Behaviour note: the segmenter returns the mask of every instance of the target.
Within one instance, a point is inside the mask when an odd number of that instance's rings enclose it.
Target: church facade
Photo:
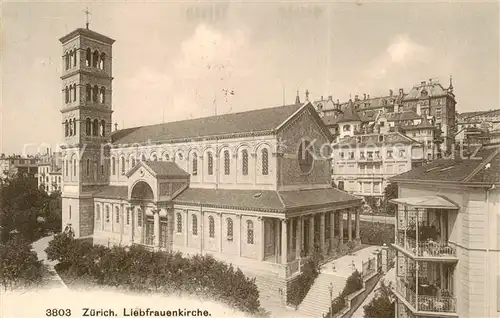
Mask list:
[[[330,145],[332,136],[310,102],[244,112],[112,131],[112,45],[115,40],[82,27],[61,38],[63,53],[62,93],[63,97],[62,124],[65,145],[62,150],[63,164],[63,228],[69,226],[77,238],[91,237],[95,243],[109,245],[143,245],[154,250],[179,251],[188,254],[207,254],[242,267],[271,273],[286,280],[299,273],[301,262],[316,251],[329,255],[347,241],[359,240],[359,211],[361,199],[331,187],[330,156],[325,145]]]

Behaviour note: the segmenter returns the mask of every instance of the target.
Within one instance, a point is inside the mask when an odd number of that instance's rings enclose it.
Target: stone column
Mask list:
[[[129,236],[131,246],[133,243],[134,245],[135,220],[135,216],[134,209],[133,207],[129,207],[129,208],[131,215],[131,223],[129,229]]]
[[[296,252],[296,259],[298,259],[301,257],[302,241],[302,218],[299,216],[300,217],[296,217]]]
[[[315,230],[314,232],[315,227],[314,223],[314,215],[312,215],[310,216],[309,225],[309,239],[308,246],[309,244],[308,252],[309,255],[313,255],[314,251],[315,235]]]
[[[345,243],[343,241],[343,231],[344,225],[343,227],[344,219],[344,211],[342,210],[340,210],[339,215],[339,243],[341,244]]]
[[[240,214],[238,215],[236,215],[238,227],[238,234],[237,249],[238,257],[241,257],[241,253],[242,235],[242,230],[241,223],[242,215]]]
[[[326,245],[325,242],[325,213],[321,213],[320,218],[320,250],[323,255],[325,254]]]
[[[160,244],[160,220],[159,209],[155,209],[156,210],[153,210],[154,229],[154,246],[155,248],[159,248]]]
[[[219,248],[219,252],[222,253],[223,239],[223,215],[224,214],[220,213],[220,221],[219,223],[220,231]],[[234,234],[234,228],[233,230],[233,236]]]
[[[348,221],[347,225],[348,229],[348,241],[352,241],[352,210],[350,209],[349,208],[347,213],[348,217]]]
[[[281,262],[282,264],[286,264],[288,263],[287,256],[287,251],[288,253],[287,246],[288,228],[287,224],[288,220],[286,219],[282,219],[281,222]]]
[[[280,233],[279,228],[280,230],[280,224],[278,219],[273,219],[274,233],[274,243],[275,259],[275,263],[279,263],[280,247]]]
[[[260,217],[258,218],[259,222],[259,227],[260,231],[259,236],[260,237],[259,244],[260,244],[259,249],[259,259],[260,261],[264,261],[265,251],[265,221],[263,217]]]
[[[356,208],[355,213],[355,237],[358,241],[360,238],[360,209],[358,208]]]
[[[335,224],[335,211],[331,211],[333,212],[330,212],[330,241],[331,251],[329,252],[333,252],[333,250],[335,242],[334,238]]]

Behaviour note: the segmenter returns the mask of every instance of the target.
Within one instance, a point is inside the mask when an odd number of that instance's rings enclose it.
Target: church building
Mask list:
[[[112,131],[112,46],[115,40],[86,28],[76,29],[60,39],[63,49],[62,96],[63,164],[63,228],[69,225],[77,238],[90,237],[94,243],[111,246],[139,244],[154,250],[179,251],[188,254],[208,254],[246,269],[273,274],[286,282],[299,272],[301,263],[316,250],[328,256],[348,241],[359,241],[359,210],[362,200],[331,186],[331,165],[328,150],[333,137],[310,102],[263,109]]]

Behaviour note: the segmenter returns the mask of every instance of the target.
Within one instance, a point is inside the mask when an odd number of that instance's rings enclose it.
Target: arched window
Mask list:
[[[193,154],[192,165],[192,175],[196,176],[197,175],[198,161],[197,154],[195,153]]]
[[[71,208],[71,204],[69,207],[69,219],[71,219],[72,215],[71,216],[72,213]]]
[[[74,56],[74,52],[72,49],[69,53],[69,59],[68,63],[70,68],[72,67]]]
[[[242,156],[241,161],[242,159],[241,165],[242,163],[242,173],[244,176],[248,175],[248,152],[245,148],[243,151],[242,149]]]
[[[192,216],[192,233],[193,235],[197,235],[198,234],[197,217],[194,213]]]
[[[94,136],[98,136],[99,124],[98,120],[96,119],[94,119],[92,126],[92,135]]]
[[[125,158],[123,157],[121,157],[121,174],[124,175],[125,173]]]
[[[67,178],[68,176],[68,171],[69,169],[68,164],[68,160],[66,160],[65,163],[65,174]]]
[[[208,157],[207,160],[208,175],[213,175],[213,156],[211,152],[208,152],[207,157]]]
[[[99,101],[98,97],[99,93],[99,87],[96,85],[95,84],[92,90],[92,100],[93,102],[97,102]]]
[[[77,62],[77,52],[75,48],[73,51],[73,66],[76,66]]]
[[[66,86],[64,90],[65,90],[65,103],[69,103],[69,88]]]
[[[73,127],[74,129],[73,119],[70,119],[69,124],[69,135],[72,136],[74,135],[74,132]]]
[[[69,97],[68,102],[72,102],[73,101],[72,97],[73,99],[73,85],[70,85],[69,88]]]
[[[92,100],[92,88],[90,84],[87,84],[86,87],[86,102],[91,102]]]
[[[156,154],[154,154],[151,156],[151,160],[153,161],[157,161],[157,157]]]
[[[170,159],[169,154],[167,153],[164,154],[164,159],[165,161],[169,161]]]
[[[116,207],[115,210],[115,215],[116,223],[120,223],[120,211],[119,207]]]
[[[90,174],[90,159],[87,159],[86,164],[86,175],[89,176]]]
[[[233,241],[233,220],[231,218],[227,218],[227,240],[229,241]]]
[[[70,61],[69,54],[70,53],[66,52],[65,57],[65,69],[67,70],[69,69]]]
[[[71,174],[72,169],[71,168],[71,159],[69,162],[69,173]]]
[[[146,158],[144,154],[142,154],[141,159],[141,161],[146,161]]]
[[[310,145],[309,141],[305,140],[304,139],[299,146],[298,153],[298,161],[300,170],[305,173],[309,173],[311,171],[314,159],[311,153],[312,149],[310,149]]]
[[[135,166],[136,164],[136,159],[133,157],[132,156],[131,163],[131,168]]]
[[[76,101],[77,99],[77,93],[76,88],[77,90],[76,84],[73,84],[73,101]]]
[[[176,225],[177,233],[182,233],[182,217],[180,213],[177,213],[176,216]]]
[[[112,175],[115,175],[116,173],[116,161],[114,157],[113,156],[111,160],[112,164]]]
[[[65,120],[65,137],[68,137],[69,135],[69,125],[68,120]]]
[[[100,129],[100,136],[104,137],[105,135],[105,126],[106,124],[104,120],[101,120]]]
[[[209,236],[210,238],[214,238],[215,236],[215,222],[213,216],[209,216]]]
[[[99,67],[101,70],[105,70],[104,69],[105,65],[104,67],[106,57],[105,53],[101,53]]]
[[[92,56],[90,48],[87,48],[86,53],[86,66],[89,67],[91,66],[91,54]]]
[[[230,155],[228,150],[225,150],[224,153],[224,173],[225,175],[229,175],[230,173]]]
[[[76,159],[73,159],[73,176],[77,177],[76,176],[77,172],[77,163]]]
[[[77,133],[77,126],[76,119],[73,119],[73,132],[75,136]]]
[[[269,172],[268,167],[268,150],[265,148],[261,150],[262,175],[268,175]]]
[[[98,203],[96,206],[96,210],[95,217],[96,215],[96,220],[100,220],[100,206]]]
[[[110,211],[109,206],[106,206],[105,213],[106,224],[107,223],[111,222],[110,221]]]
[[[89,136],[91,135],[91,120],[90,118],[86,118],[86,135]]]
[[[101,87],[99,93],[99,101],[101,104],[105,103],[105,87]]]
[[[251,220],[247,220],[247,244],[254,244],[254,231],[253,222]]]
[[[96,50],[95,50],[92,57],[92,67],[96,67],[96,69],[99,64],[99,52]]]
[[[142,227],[143,219],[142,211],[139,207],[137,210],[137,225],[138,227]]]

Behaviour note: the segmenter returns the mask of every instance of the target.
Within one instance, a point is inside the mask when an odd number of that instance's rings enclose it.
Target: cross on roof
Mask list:
[[[91,13],[88,9],[88,7],[85,7],[87,8],[83,11],[86,15],[86,28],[89,29],[89,15],[91,15]]]

